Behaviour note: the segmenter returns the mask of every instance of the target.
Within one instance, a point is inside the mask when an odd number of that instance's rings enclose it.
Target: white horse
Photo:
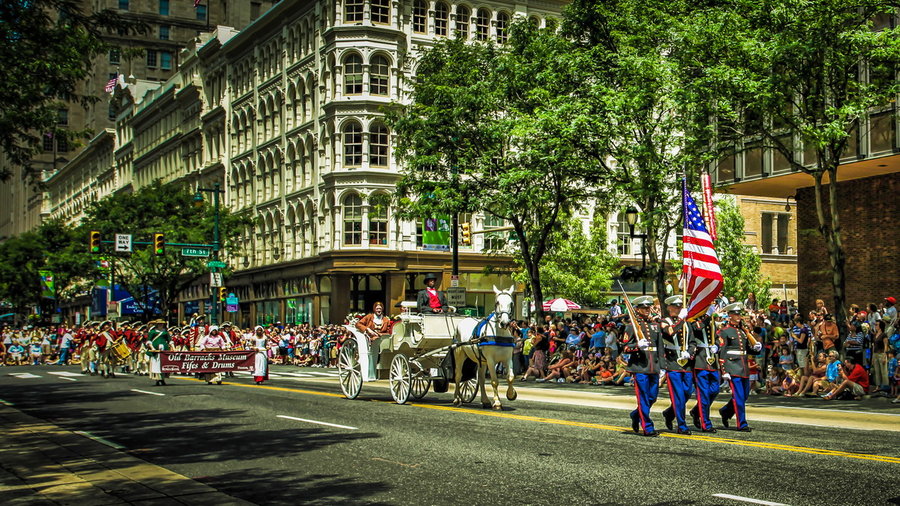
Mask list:
[[[496,297],[494,312],[485,319],[467,318],[459,323],[457,329],[457,337],[460,343],[453,348],[455,363],[455,386],[454,405],[461,404],[460,386],[465,359],[471,359],[477,365],[477,381],[480,388],[482,405],[486,408],[491,406],[496,410],[502,409],[499,397],[496,364],[506,364],[508,387],[506,396],[509,401],[516,400],[517,394],[514,388],[513,355],[515,339],[508,329],[513,309],[513,286],[503,292],[493,286]],[[489,403],[485,384],[485,368],[489,369],[494,397],[493,405]],[[478,333],[476,341],[471,343],[475,331]]]

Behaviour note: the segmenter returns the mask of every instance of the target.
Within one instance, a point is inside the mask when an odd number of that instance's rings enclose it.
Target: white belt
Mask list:
[[[742,355],[740,356],[746,355],[746,353],[742,351],[728,350],[730,351],[726,351],[726,354],[731,355]]]
[[[657,348],[655,347],[649,347],[645,348],[639,348],[640,351],[653,351],[653,352],[657,351]]]

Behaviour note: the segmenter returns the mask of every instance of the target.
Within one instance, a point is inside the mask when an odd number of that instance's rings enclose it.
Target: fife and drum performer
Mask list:
[[[695,350],[693,373],[694,385],[697,403],[690,411],[693,424],[697,429],[707,433],[716,433],[715,429],[710,418],[710,407],[719,393],[720,381],[718,353],[719,347],[716,343],[712,325],[712,317],[708,314],[691,323]]]
[[[662,412],[667,429],[673,430],[673,421],[677,421],[677,433],[690,435],[691,433],[686,423],[685,410],[693,389],[692,365],[691,360],[695,349],[692,338],[691,326],[684,319],[687,315],[687,311],[683,307],[683,299],[681,295],[674,295],[665,300],[669,316],[663,319],[661,323],[661,332],[663,349],[660,354],[661,360],[661,367],[665,372],[667,385],[669,390],[671,405]]]
[[[254,330],[254,334],[251,343],[252,348],[255,352],[255,360],[253,376],[256,384],[260,384],[269,379],[268,374],[268,362],[267,353],[268,339],[262,326],[257,325]]]
[[[155,386],[166,385],[165,378],[169,375],[161,371],[161,356],[160,352],[169,350],[170,346],[170,337],[167,331],[164,327],[166,323],[163,319],[159,319],[147,323],[152,327],[148,334],[148,339],[150,343],[147,353],[150,358],[150,379],[155,380]]]
[[[742,319],[744,308],[743,303],[735,302],[722,308],[728,315],[727,325],[718,332],[718,336],[722,345],[719,351],[723,363],[724,375],[729,381],[732,393],[732,400],[719,409],[724,427],[729,427],[729,420],[733,417],[737,417],[737,431],[747,432],[751,431],[746,418],[745,407],[750,392],[749,365],[749,351],[759,352],[763,346],[752,334],[751,330],[746,327]]]
[[[630,302],[625,298],[631,322],[625,328],[626,341],[624,350],[629,356],[627,369],[633,374],[633,380],[637,401],[637,408],[630,413],[633,430],[651,438],[658,435],[650,415],[650,411],[658,396],[660,367],[658,353],[661,343],[661,336],[659,325],[650,318],[650,309],[653,304],[653,298],[649,296],[640,296]]]
[[[199,341],[199,351],[223,351],[226,347],[226,340],[220,333],[218,325],[211,325],[209,328],[209,333]],[[203,379],[209,384],[222,384],[222,372],[215,372],[213,373],[205,373]]]

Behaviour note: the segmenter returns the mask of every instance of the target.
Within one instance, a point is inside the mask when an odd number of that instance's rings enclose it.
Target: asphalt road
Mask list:
[[[752,434],[725,430],[713,435],[642,437],[630,432],[626,411],[566,404],[525,401],[507,402],[502,413],[483,409],[477,404],[453,409],[451,394],[429,394],[421,401],[402,406],[392,403],[387,389],[365,385],[359,400],[344,400],[331,370],[275,368],[281,375],[260,388],[244,375],[218,387],[187,378],[171,378],[167,387],[154,387],[148,378],[122,375],[114,379],[81,376],[75,367],[0,367],[0,398],[31,415],[100,438],[150,462],[195,479],[231,495],[260,504],[687,504],[747,504],[749,500],[795,505],[900,504],[900,432],[858,430],[756,421]],[[665,432],[660,416],[656,425]],[[846,416],[867,416],[853,411]]]

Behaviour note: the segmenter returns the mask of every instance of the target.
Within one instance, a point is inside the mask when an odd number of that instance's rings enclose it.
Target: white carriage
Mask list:
[[[469,317],[453,313],[423,314],[411,312],[416,306],[415,302],[401,302],[402,311],[399,321],[394,324],[391,335],[371,341],[351,324],[345,327],[352,332],[353,338],[345,341],[339,353],[338,364],[341,390],[347,399],[355,399],[360,393],[363,383],[380,379],[388,379],[392,397],[399,404],[404,404],[412,398],[421,400],[432,388],[439,393],[447,392],[454,373],[445,366],[444,359],[455,339],[459,322]],[[461,384],[461,393],[466,402],[472,402],[478,389],[475,379]]]

